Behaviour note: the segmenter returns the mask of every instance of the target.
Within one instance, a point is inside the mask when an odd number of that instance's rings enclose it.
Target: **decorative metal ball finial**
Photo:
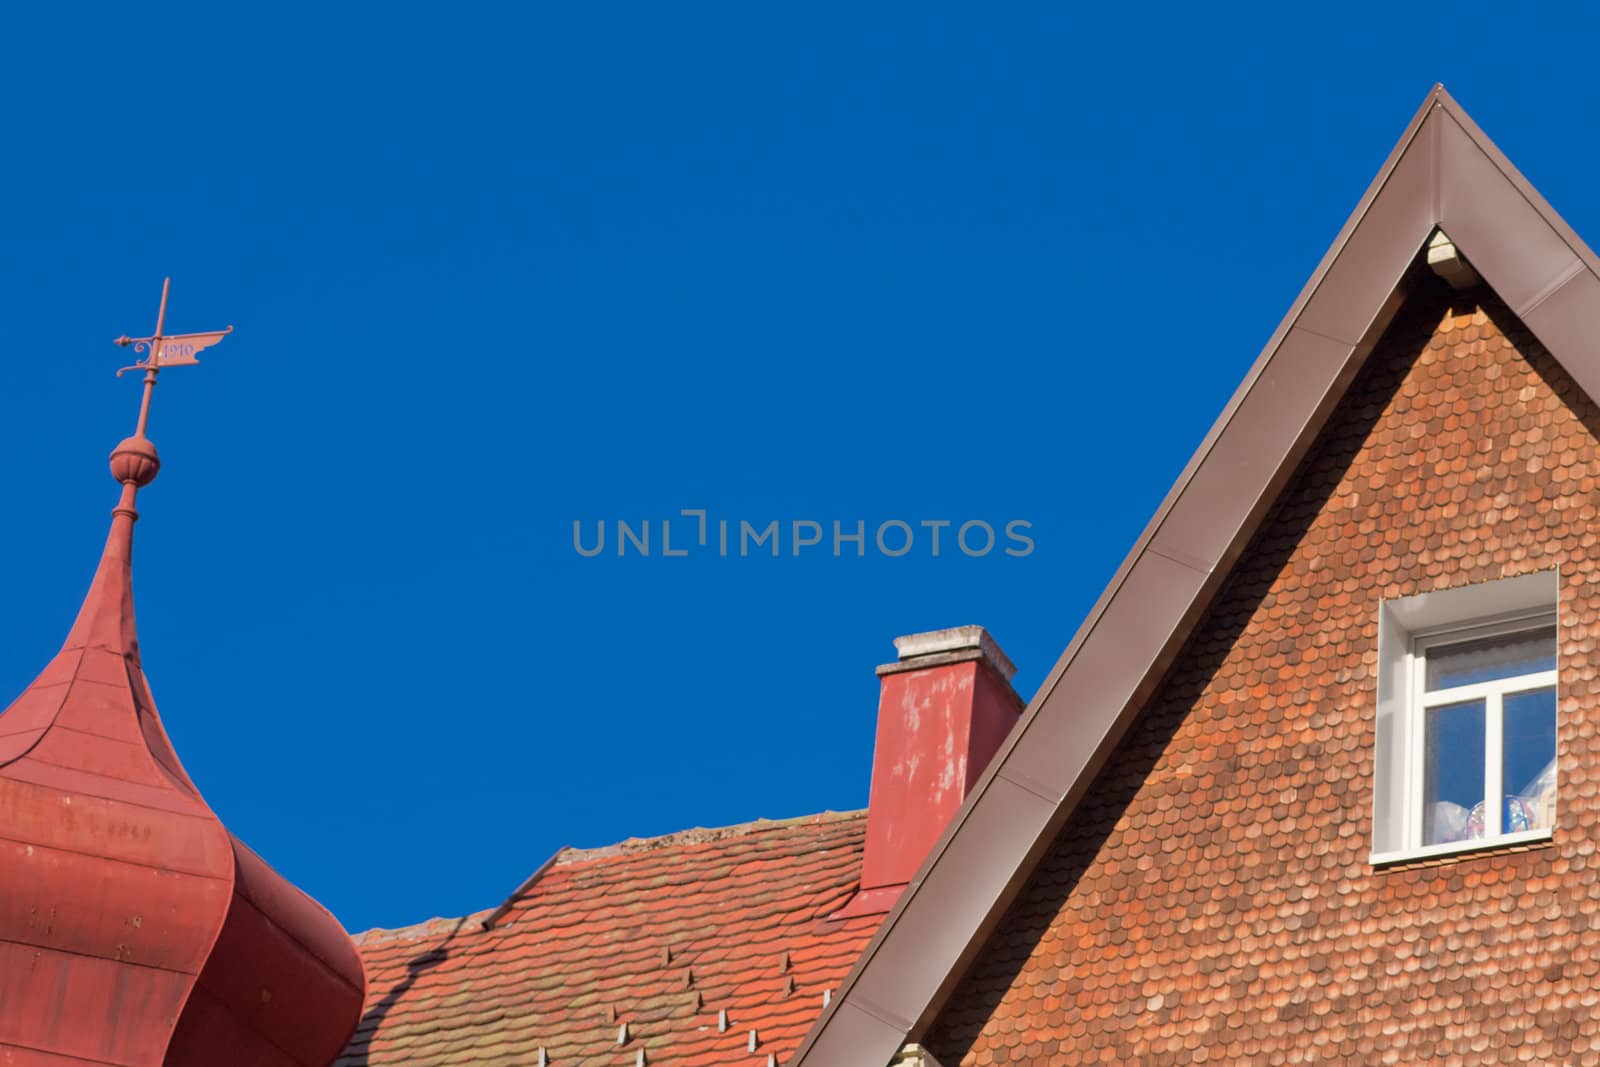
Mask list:
[[[160,462],[156,447],[144,436],[132,436],[121,441],[111,453],[110,468],[114,478],[120,483],[142,489],[152,482],[159,471]]]

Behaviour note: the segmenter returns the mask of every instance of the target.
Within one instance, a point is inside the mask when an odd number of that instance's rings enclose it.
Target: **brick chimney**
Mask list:
[[[881,686],[861,888],[837,917],[887,912],[894,904],[1019,717],[1025,703],[1009,683],[1016,668],[983,627],[967,626],[896,638],[899,661],[876,668]]]

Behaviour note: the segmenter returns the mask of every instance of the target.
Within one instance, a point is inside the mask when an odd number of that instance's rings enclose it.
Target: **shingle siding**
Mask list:
[[[1593,870],[1600,811],[1595,753],[1600,627],[1600,414],[1529,333],[1486,289],[1460,295],[1431,285],[1403,308],[1168,677],[943,1010],[927,1043],[945,1066],[1007,1064],[1600,1063],[1600,882]],[[1547,569],[1560,565],[1559,803],[1553,842],[1375,870],[1370,863],[1378,601]]]

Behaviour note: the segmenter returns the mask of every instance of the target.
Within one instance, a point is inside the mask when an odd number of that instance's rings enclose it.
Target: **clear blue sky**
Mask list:
[[[1021,668],[1019,687],[1030,696],[1302,284],[1433,81],[1442,80],[1579,231],[1600,239],[1592,22],[1494,7],[1262,8],[1049,5],[913,8],[573,4],[338,8],[14,8],[0,37],[6,154],[0,273],[7,322],[6,533],[0,576],[0,690],[18,692],[57,648],[88,582],[116,494],[104,457],[134,421],[138,385],[114,379],[116,334],[148,332],[162,275],[174,275],[171,328],[238,327],[199,367],[164,376],[151,428],[166,467],[141,502],[136,579],[145,664],[179,754],[213,806],[245,840],[357,930],[494,906],[557,847],[866,804],[877,680],[895,634],[973,622],[989,626]],[[1030,521],[1033,554],[833,558],[829,546],[782,558],[579,558],[572,521],[659,520],[695,506],[737,522],[936,520]]]

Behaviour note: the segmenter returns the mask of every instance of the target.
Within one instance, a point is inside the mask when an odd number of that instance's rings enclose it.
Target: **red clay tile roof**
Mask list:
[[[858,886],[866,813],[828,814],[683,833],[592,850],[564,850],[487,932],[480,925],[492,912],[360,935],[356,940],[368,973],[367,1011],[338,1067],[367,1065],[538,1064],[542,1047],[551,1067],[599,1063],[637,1067],[641,1049],[647,1065],[743,1065],[761,1067],[788,1059],[872,934],[882,916],[829,920]]]

